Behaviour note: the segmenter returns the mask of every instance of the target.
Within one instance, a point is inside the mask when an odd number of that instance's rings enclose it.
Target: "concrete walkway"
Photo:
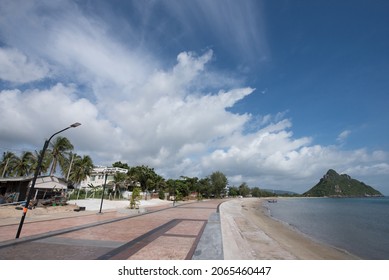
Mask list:
[[[218,215],[218,207],[222,200],[211,200],[200,202],[187,203],[178,206],[155,210],[134,216],[130,215],[124,211],[114,211],[101,214],[93,213],[42,221],[26,222],[20,238],[16,240],[14,238],[18,224],[0,226],[0,259],[7,260],[51,260],[68,259],[72,260],[85,259],[132,259],[157,260],[168,259],[223,259],[222,241],[220,226],[220,219]]]
[[[192,259],[195,260],[224,260],[223,247],[223,241],[222,234],[220,217],[220,213],[218,212],[216,213],[212,213],[209,218],[204,231],[197,246]]]

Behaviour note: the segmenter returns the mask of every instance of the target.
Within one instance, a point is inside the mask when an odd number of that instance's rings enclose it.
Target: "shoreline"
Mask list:
[[[345,251],[317,241],[286,224],[271,217],[266,213],[268,210],[262,203],[268,199],[248,198],[243,199],[236,199],[224,202],[220,207],[223,242],[224,259],[255,259],[278,260],[352,260],[360,258]]]

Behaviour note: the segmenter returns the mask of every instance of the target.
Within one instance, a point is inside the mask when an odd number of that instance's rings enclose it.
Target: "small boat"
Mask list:
[[[268,203],[277,203],[277,200],[275,199],[272,199],[268,200]]]

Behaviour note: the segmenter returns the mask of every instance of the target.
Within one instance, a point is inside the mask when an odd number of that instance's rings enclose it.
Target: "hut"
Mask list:
[[[25,201],[27,197],[27,194],[30,189],[33,178],[32,175],[28,177],[0,178],[0,194],[3,198],[6,203],[11,203]],[[55,176],[39,176],[36,181],[33,194],[31,198],[34,200],[40,200],[51,199],[55,197],[65,196],[64,195],[68,188],[66,181]]]

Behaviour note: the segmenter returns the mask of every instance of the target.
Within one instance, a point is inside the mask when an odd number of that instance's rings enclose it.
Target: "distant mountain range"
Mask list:
[[[310,197],[378,197],[383,196],[381,193],[372,187],[367,185],[364,183],[352,178],[346,174],[339,174],[334,170],[330,169],[320,180],[316,185],[309,190],[303,194],[303,196]]]
[[[262,190],[270,193],[273,193],[277,195],[299,195],[298,193],[289,191],[279,190],[268,189],[264,189]]]

